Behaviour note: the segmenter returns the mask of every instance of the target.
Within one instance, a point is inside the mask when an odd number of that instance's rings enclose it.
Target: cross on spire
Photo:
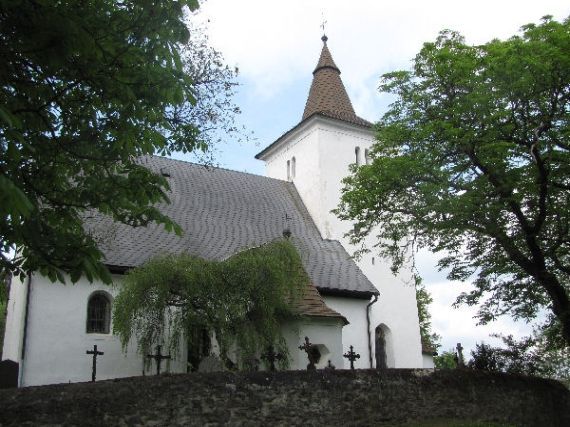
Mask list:
[[[350,345],[349,350],[350,351],[346,353],[342,356],[350,361],[350,367],[353,371],[354,369],[354,362],[355,360],[360,358],[360,354],[355,353],[352,345]]]
[[[322,29],[323,35],[321,39],[326,45],[328,38],[326,35],[325,28],[327,21],[324,16],[324,12],[320,15],[322,15],[322,21],[320,26]]]
[[[92,377],[91,381],[95,383],[96,377],[96,372],[97,356],[102,355],[104,355],[104,352],[98,351],[97,346],[98,345],[94,345],[93,350],[88,350],[87,349],[86,354],[91,355],[93,355],[92,366]]]
[[[157,371],[156,375],[160,375],[160,369],[162,360],[166,360],[165,359],[169,360],[171,359],[171,355],[162,355],[161,352],[161,345],[157,345],[156,348],[156,354],[152,355],[151,354],[147,355],[147,358],[154,359],[156,363],[156,367]]]

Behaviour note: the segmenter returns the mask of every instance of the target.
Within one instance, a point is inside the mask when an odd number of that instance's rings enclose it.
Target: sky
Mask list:
[[[263,162],[254,159],[254,155],[300,121],[315,67],[322,47],[323,21],[328,40],[328,45],[357,114],[373,122],[378,120],[387,109],[391,100],[389,96],[378,92],[379,79],[382,74],[396,70],[409,69],[413,58],[425,42],[433,41],[442,29],[452,29],[462,34],[468,43],[481,44],[496,38],[505,39],[517,33],[521,26],[530,22],[539,23],[542,16],[551,15],[560,21],[570,15],[570,2],[557,0],[494,0],[464,1],[458,0],[404,1],[362,0],[291,0],[287,1],[255,0],[209,0],[202,3],[200,11],[191,18],[206,25],[211,45],[223,54],[227,65],[239,67],[239,86],[235,101],[242,111],[237,121],[253,134],[249,142],[240,142],[229,139],[215,148],[214,164],[231,169],[264,175]],[[454,310],[451,305],[459,293],[469,289],[469,284],[446,281],[445,272],[438,272],[435,266],[438,256],[423,252],[418,259],[420,272],[434,300],[430,308],[434,330],[443,337],[441,350],[449,350],[461,341],[467,357],[477,342],[499,343],[488,334],[499,332],[520,337],[530,332],[529,325],[503,318],[486,326],[477,326],[473,317],[477,309],[463,306]]]

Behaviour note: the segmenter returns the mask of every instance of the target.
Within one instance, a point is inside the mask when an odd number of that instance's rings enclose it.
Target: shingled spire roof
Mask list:
[[[327,43],[328,39],[325,34],[322,38],[323,42],[323,46],[318,63],[313,73],[313,79],[302,118],[303,120],[315,114],[321,114],[333,118],[368,127],[372,126],[372,124],[356,115],[340,76],[340,70],[336,65],[328,48]]]
[[[266,155],[272,151],[282,141],[289,135],[313,117],[316,116],[322,116],[345,122],[365,128],[370,129],[373,125],[368,121],[356,115],[343,83],[340,77],[340,70],[335,63],[327,46],[327,38],[325,34],[321,39],[324,43],[318,63],[313,73],[313,78],[305,108],[301,121],[291,129],[286,132],[275,141],[256,155],[255,158],[264,160]]]

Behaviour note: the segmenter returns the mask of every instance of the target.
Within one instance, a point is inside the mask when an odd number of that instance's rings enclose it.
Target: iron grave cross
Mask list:
[[[161,352],[161,345],[157,345],[156,348],[156,354],[152,355],[147,355],[147,358],[154,359],[156,363],[157,372],[156,375],[160,375],[160,369],[162,360],[167,359],[171,359],[171,355],[162,355]]]
[[[92,382],[95,382],[96,378],[96,372],[97,356],[100,355],[104,355],[104,352],[98,351],[97,349],[97,345],[94,345],[93,350],[88,350],[87,349],[86,354],[91,355],[93,355],[92,368]]]
[[[465,366],[463,352],[463,348],[461,345],[461,343],[457,343],[456,350],[457,348],[457,357],[458,367],[463,367]]]
[[[342,356],[350,361],[350,367],[353,371],[354,369],[354,362],[355,360],[360,358],[360,354],[355,353],[351,344],[349,348],[350,349],[349,352],[346,353]]]
[[[282,354],[274,351],[274,350],[273,346],[270,346],[267,351],[267,352],[262,355],[261,357],[269,362],[270,366],[270,371],[274,371],[276,370],[275,366],[275,362],[283,359],[284,358]]]
[[[301,349],[299,350],[304,350],[307,354],[309,360],[309,364],[307,366],[307,370],[316,370],[316,368],[315,363],[319,361],[318,360],[314,351],[313,352],[313,347],[312,343],[310,343],[309,339],[306,335],[305,339],[305,343],[297,348]]]

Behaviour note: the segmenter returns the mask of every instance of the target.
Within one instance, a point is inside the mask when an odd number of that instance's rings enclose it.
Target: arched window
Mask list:
[[[292,157],[291,162],[291,178],[295,178],[296,174],[296,158],[294,157]]]
[[[357,146],[355,149],[355,161],[357,166],[360,166],[361,162],[360,155],[360,147]]]
[[[375,351],[376,367],[377,369],[392,368],[395,366],[394,358],[392,348],[392,338],[390,329],[384,324],[378,325],[375,330]]]
[[[110,330],[111,306],[111,298],[104,292],[95,292],[89,297],[87,309],[87,314],[86,333],[94,333],[109,334]]]
[[[287,180],[289,181],[291,178],[291,167],[290,160],[287,160]]]
[[[367,149],[366,148],[364,153],[365,157],[365,163],[366,165],[370,164],[369,150]]]

